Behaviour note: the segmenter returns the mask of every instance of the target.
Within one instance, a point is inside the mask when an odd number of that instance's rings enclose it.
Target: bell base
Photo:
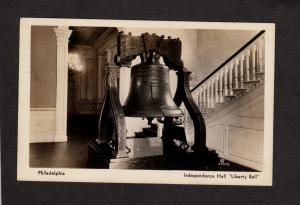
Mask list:
[[[97,152],[96,158],[94,158],[94,162],[89,164],[88,168],[109,169],[132,169],[155,170],[208,170],[213,171],[218,169],[217,163],[219,162],[219,158],[215,152],[204,154],[205,153],[200,154],[192,152],[191,153],[187,153],[164,155],[148,156],[144,157],[114,158],[110,158],[110,156],[103,152]]]

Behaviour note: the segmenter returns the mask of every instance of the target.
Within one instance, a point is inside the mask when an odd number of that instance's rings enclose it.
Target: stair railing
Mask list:
[[[230,57],[218,67],[210,74],[193,88],[191,89],[192,95],[196,103],[201,111],[205,113],[209,109],[213,109],[216,103],[223,103],[225,98],[232,98],[236,97],[235,93],[238,92],[247,90],[247,84],[257,83],[259,82],[258,77],[264,75],[264,35],[265,31],[263,29]]]

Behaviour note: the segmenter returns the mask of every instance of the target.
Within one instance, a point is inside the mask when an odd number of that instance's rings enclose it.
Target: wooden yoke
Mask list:
[[[140,36],[132,36],[130,32],[129,35],[124,35],[123,32],[119,32],[117,45],[118,49],[117,55],[115,57],[115,63],[122,67],[130,67],[132,60],[139,56],[141,57],[141,61],[143,62],[145,58],[153,57],[158,58],[162,56],[166,65],[171,69],[177,70],[178,69],[183,68],[183,63],[181,59],[181,42],[179,38],[175,39],[171,39],[169,36],[168,39],[164,39],[164,36],[158,36],[155,34],[150,35],[149,33],[145,33]]]

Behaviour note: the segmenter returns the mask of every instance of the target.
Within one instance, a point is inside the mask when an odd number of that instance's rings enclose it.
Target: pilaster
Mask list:
[[[53,29],[55,33],[57,38],[57,87],[56,98],[55,129],[55,141],[67,141],[67,103],[68,81],[68,40],[70,36],[72,31],[67,28],[69,27],[58,27]]]

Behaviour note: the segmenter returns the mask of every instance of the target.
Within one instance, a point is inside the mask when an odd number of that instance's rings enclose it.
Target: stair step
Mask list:
[[[231,90],[239,92],[244,92],[248,90],[247,88],[234,88]]]
[[[136,132],[135,135],[134,139],[135,138],[145,138],[156,137],[156,134],[155,136],[147,134],[146,134],[143,132]]]
[[[250,80],[248,81],[243,81],[243,83],[248,84],[255,84],[260,83],[260,80]]]
[[[256,72],[256,75],[261,76],[259,75],[264,75],[266,73],[264,72]]]
[[[151,136],[157,136],[157,129],[154,129],[150,127],[151,128],[143,128],[143,133],[144,133]]]
[[[236,95],[224,95],[224,97],[232,99],[232,98],[236,98],[238,96]]]

